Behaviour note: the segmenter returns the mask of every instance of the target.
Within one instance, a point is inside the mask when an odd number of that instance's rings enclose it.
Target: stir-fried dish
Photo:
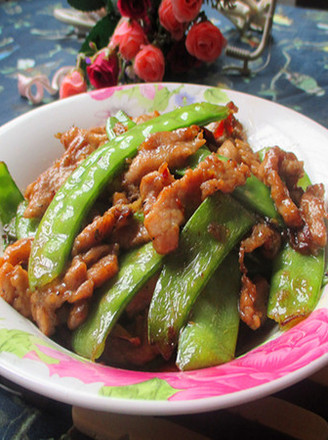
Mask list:
[[[237,109],[233,102],[223,106],[201,103],[176,109],[166,114],[155,113],[132,118],[122,111],[109,118],[105,126],[89,129],[74,127],[56,135],[65,150],[62,156],[27,187],[22,196],[4,163],[0,163],[0,217],[3,224],[5,249],[0,259],[0,293],[3,299],[24,316],[35,322],[42,332],[85,357],[125,368],[175,368],[185,370],[221,364],[234,358],[243,327],[255,332],[271,323],[287,329],[310,314],[320,298],[324,269],[327,237],[324,185],[311,183],[304,171],[303,163],[291,152],[286,152],[279,146],[270,146],[256,153],[248,143],[244,128],[236,117]]]

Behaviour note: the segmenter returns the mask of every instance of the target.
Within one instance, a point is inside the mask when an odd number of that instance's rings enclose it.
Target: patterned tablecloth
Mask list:
[[[327,93],[328,89],[328,11],[277,6],[273,29],[273,40],[270,47],[261,58],[250,64],[253,71],[260,70],[250,76],[243,77],[237,74],[224,74],[221,69],[226,65],[239,62],[223,56],[207,69],[200,68],[180,77],[168,78],[178,81],[217,85],[266,98],[287,106],[300,112],[328,127]],[[54,3],[47,0],[26,0],[19,2],[10,1],[0,4],[0,95],[1,99],[0,114],[0,125],[33,108],[26,99],[20,97],[17,91],[17,74],[22,73],[31,76],[38,73],[44,74],[51,80],[55,71],[62,66],[75,64],[75,57],[81,43],[71,26],[58,22],[53,16],[54,7],[65,7],[65,3]],[[236,39],[236,31],[228,20],[218,13],[214,19],[230,43]],[[49,102],[58,97],[52,97],[46,93],[43,103]],[[248,43],[256,44],[257,35]],[[268,67],[262,69],[269,57]]]
[[[268,99],[303,113],[328,128],[328,11],[277,6],[274,21],[272,42],[261,58],[250,64],[253,74],[246,76],[222,72],[225,65],[239,62],[223,57],[206,69],[200,69],[190,72],[182,78],[175,77],[170,80],[221,86]],[[26,75],[44,74],[51,80],[55,71],[62,66],[74,64],[76,55],[81,43],[73,27],[60,22],[53,17],[53,8],[66,7],[66,3],[54,2],[47,0],[0,1],[0,125],[32,109],[32,104],[20,96],[17,89],[17,74],[22,73]],[[1,378],[0,387],[0,438],[4,440],[25,439],[23,440],[86,438],[72,428],[71,408],[25,391]],[[268,438],[286,439],[291,438],[228,411],[222,411],[217,413],[171,418],[214,439],[221,433],[221,438],[234,439],[243,431],[243,439]],[[328,419],[328,388],[306,380],[275,396],[313,411],[322,418]],[[218,14],[214,19],[230,42],[236,40],[237,35],[231,23]],[[58,98],[45,93],[43,105]],[[244,44],[256,44],[257,35]]]

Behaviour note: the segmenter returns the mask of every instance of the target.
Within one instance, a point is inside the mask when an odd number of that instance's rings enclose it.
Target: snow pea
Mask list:
[[[237,253],[231,252],[224,260],[207,284],[197,300],[192,310],[190,318],[186,326],[181,330],[178,343],[178,347],[176,363],[180,370],[189,370],[203,368],[221,364],[229,361],[234,358],[240,321],[238,307],[238,302],[240,287],[240,273]]]
[[[116,134],[114,130],[115,125],[119,122],[117,118],[113,116],[112,116],[108,118],[106,122],[106,133],[109,140],[111,140],[115,138],[116,136]]]
[[[324,273],[325,259],[325,252],[322,248],[317,255],[305,255],[298,252],[291,247],[289,243],[286,243],[274,262],[268,304],[268,317],[276,321],[281,328],[288,328],[309,315],[314,309],[320,297]]]
[[[160,269],[163,257],[156,253],[151,243],[147,243],[141,247],[125,254],[121,259],[119,264],[120,268],[117,276],[104,286],[97,293],[97,298],[93,303],[87,319],[84,323],[73,332],[72,339],[72,346],[75,352],[85,357],[95,360],[102,354],[107,336],[115,324],[128,303],[146,282]]]
[[[253,174],[246,180],[245,184],[236,188],[235,189],[232,194],[237,200],[251,210],[267,218],[276,222],[282,227],[284,223],[280,215],[277,211],[274,203],[271,197],[269,188],[255,176]],[[189,167],[194,168],[209,155],[211,154],[210,150],[205,146],[203,146],[194,154],[189,158]],[[185,172],[187,168],[181,170],[177,170],[176,174],[182,176]],[[219,155],[221,160],[228,160],[226,157]]]
[[[15,231],[17,239],[29,237],[34,237],[40,221],[38,218],[28,218],[24,217],[24,213],[28,204],[29,203],[25,200],[18,205],[16,214],[15,223]]]
[[[268,317],[276,321],[282,329],[288,328],[309,315],[314,309],[320,297],[323,284],[325,267],[325,249],[320,249],[317,255],[304,255],[292,248],[288,241],[274,260],[268,304]],[[306,174],[299,180],[298,185],[304,189],[311,184],[309,177]]]
[[[230,110],[224,106],[220,106],[204,102],[179,108],[138,125],[111,140],[95,151],[74,171],[57,192],[41,221],[36,234],[32,248],[28,271],[30,288],[33,289],[44,286],[60,275],[63,271],[70,254],[73,242],[88,211],[105,186],[109,183],[123,170],[126,159],[133,157],[137,152],[139,146],[147,137],[151,133],[162,131],[169,131],[194,124],[199,125],[205,125],[213,121],[226,118]]]
[[[119,110],[116,114],[115,116],[117,120],[121,123],[128,129],[129,129],[133,128],[136,124],[123,110]]]
[[[134,127],[136,124],[124,111],[120,110],[115,115],[108,118],[106,122],[106,131],[108,139],[111,140],[115,138],[117,136],[114,130],[114,128],[117,123],[121,123],[125,126],[127,130]]]
[[[12,177],[10,173],[6,164],[2,161],[0,161],[0,220],[2,225],[6,225],[15,217],[18,205],[25,199]]]
[[[180,330],[186,323],[191,309],[198,296],[217,268],[226,256],[255,222],[255,217],[250,213],[237,201],[229,195],[218,192],[205,199],[188,221],[181,232],[178,249],[171,254],[167,254],[162,270],[155,288],[149,311],[148,322],[149,341],[156,344],[165,359],[170,357],[177,343]]]

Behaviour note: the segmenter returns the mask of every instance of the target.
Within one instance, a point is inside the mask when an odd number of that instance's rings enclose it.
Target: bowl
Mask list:
[[[62,402],[90,409],[127,414],[146,415],[164,415],[202,412],[234,406],[274,393],[299,381],[320,369],[328,363],[328,289],[325,288],[315,310],[309,317],[287,331],[282,332],[276,329],[270,333],[253,348],[227,364],[188,372],[144,372],[120,369],[91,362],[67,350],[42,334],[34,324],[20,315],[1,299],[0,304],[0,373],[7,378],[29,389]],[[238,119],[245,125],[250,145],[256,149],[276,145],[293,152],[304,161],[306,170],[313,182],[328,184],[327,159],[328,130],[313,121],[290,109],[254,96],[206,86],[172,83],[155,83],[124,86],[104,89],[80,95],[40,107],[0,127],[1,160],[5,161],[18,186],[23,189],[61,153],[58,140],[54,135],[67,129],[74,125],[87,128],[104,123],[109,116],[122,109],[134,116],[157,110],[162,113],[178,106],[204,101],[215,103],[226,103],[232,100],[239,108]]]

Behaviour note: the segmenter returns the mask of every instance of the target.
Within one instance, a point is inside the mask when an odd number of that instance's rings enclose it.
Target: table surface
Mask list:
[[[271,45],[260,58],[250,64],[253,73],[248,76],[223,71],[224,67],[232,63],[240,65],[238,61],[222,57],[205,71],[201,69],[189,72],[181,78],[175,77],[170,80],[218,86],[247,93],[271,100],[300,112],[328,128],[328,11],[282,6],[277,6],[274,21]],[[51,79],[55,71],[62,66],[74,64],[76,55],[81,43],[73,27],[60,22],[53,17],[53,7],[66,7],[66,3],[54,2],[47,0],[24,0],[19,2],[9,1],[0,4],[0,125],[31,110],[35,107],[19,95],[17,88],[17,74],[22,73],[29,76],[41,73]],[[0,377],[0,433],[2,439],[81,439],[87,438],[73,426],[70,407],[28,392]],[[168,418],[169,420],[188,427],[213,439],[220,433],[222,438],[233,439],[242,431],[244,439],[269,438],[285,439],[293,438],[257,422],[242,414],[225,410],[212,413]],[[328,388],[323,383],[326,379],[315,380],[312,377],[275,395],[280,401],[294,404],[313,413],[322,420],[328,420]],[[238,37],[231,23],[218,14],[214,19],[230,42]],[[43,105],[58,98],[45,93]]]

